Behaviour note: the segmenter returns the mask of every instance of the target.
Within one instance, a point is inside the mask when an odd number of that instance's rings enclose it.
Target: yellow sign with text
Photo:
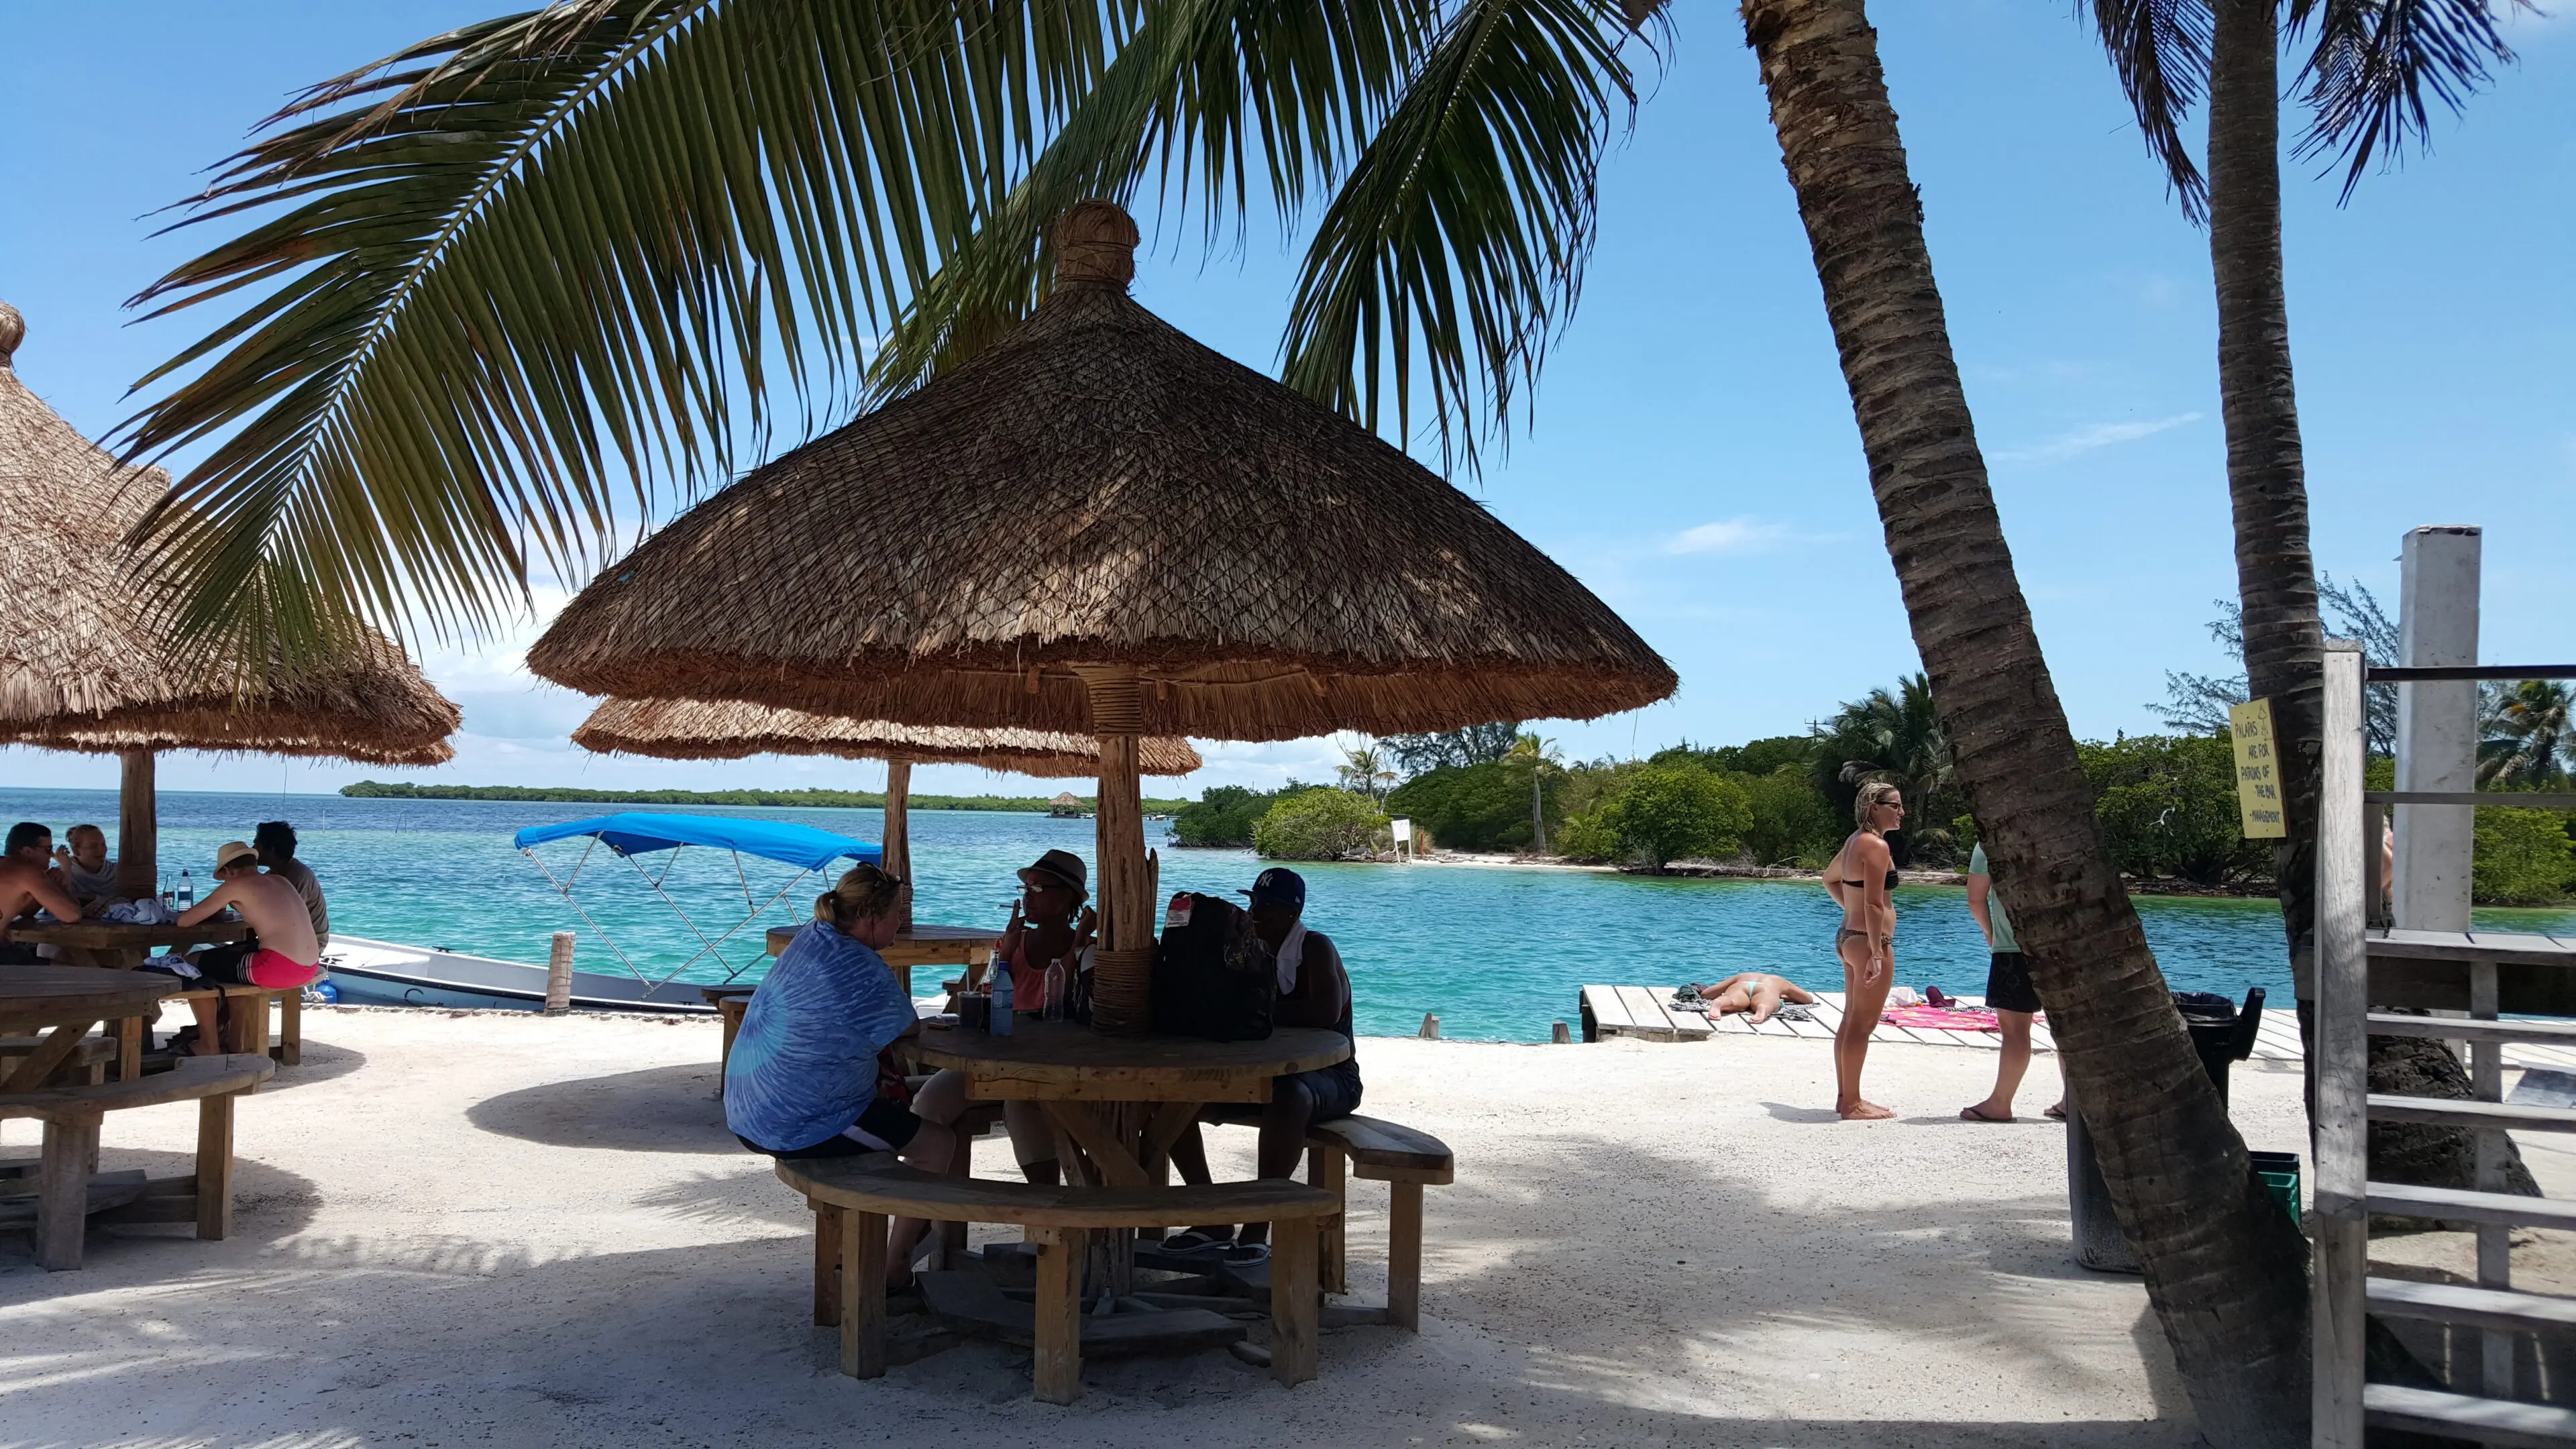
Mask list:
[[[2257,699],[2230,708],[2230,722],[2236,762],[2242,833],[2248,839],[2283,839],[2287,832],[2279,786],[2271,704],[2268,699]]]

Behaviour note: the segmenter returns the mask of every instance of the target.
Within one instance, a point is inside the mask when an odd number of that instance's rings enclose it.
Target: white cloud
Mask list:
[[[2144,438],[2198,421],[2204,415],[2196,411],[2162,419],[2094,425],[2030,446],[1991,453],[1991,461],[2010,463],[2060,463],[2092,451]]]
[[[1665,541],[1664,552],[1672,554],[1738,554],[1764,551],[1789,537],[1790,531],[1786,524],[1761,522],[1747,516],[1710,522],[1686,530]]]

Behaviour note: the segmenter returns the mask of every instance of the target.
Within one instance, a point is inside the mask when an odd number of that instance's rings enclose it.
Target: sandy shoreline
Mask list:
[[[309,1013],[306,1062],[241,1107],[239,1228],[231,1241],[206,1245],[169,1228],[94,1232],[86,1271],[52,1276],[30,1266],[22,1240],[0,1242],[0,1348],[12,1444],[828,1443],[1131,1444],[2188,1444],[2187,1416],[2137,1280],[2090,1275],[2069,1262],[2060,1129],[2038,1121],[1978,1128],[1953,1115],[1987,1087],[1990,1054],[1930,1047],[1875,1048],[1873,1088],[1904,1120],[1866,1125],[1829,1122],[1830,1062],[1820,1043],[1737,1038],[1696,1045],[1531,1046],[1370,1038],[1362,1044],[1368,1110],[1438,1132],[1460,1155],[1459,1183],[1431,1193],[1422,1336],[1369,1327],[1327,1336],[1321,1381],[1289,1392],[1223,1354],[1090,1365],[1084,1400],[1064,1411],[1028,1399],[1024,1353],[973,1344],[863,1384],[835,1373],[831,1334],[807,1326],[807,1214],[721,1127],[712,1022],[339,1008]],[[112,1118],[104,1166],[174,1170],[193,1141],[193,1116],[172,1106]],[[2235,1109],[2258,1144],[2297,1144],[2296,1074],[2240,1071]],[[1364,1300],[1382,1291],[1384,1189],[1360,1184],[1353,1197],[1354,1290]],[[1249,1133],[1217,1136],[1220,1173],[1248,1171]],[[2023,1098],[2035,1111],[2057,1088],[2043,1057]],[[34,1127],[8,1123],[3,1151],[27,1153]],[[983,1170],[1001,1172],[1006,1149],[984,1143]]]

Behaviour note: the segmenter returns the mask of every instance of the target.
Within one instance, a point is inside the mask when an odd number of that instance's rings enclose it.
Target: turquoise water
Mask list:
[[[1360,1031],[1411,1035],[1425,1012],[1437,1012],[1450,1038],[1545,1041],[1553,1020],[1575,1020],[1578,987],[1585,982],[1669,984],[1764,968],[1820,990],[1841,988],[1829,943],[1839,914],[1815,883],[1688,880],[1533,869],[1309,865],[1309,923],[1339,943],[1352,971]],[[583,930],[577,958],[585,970],[617,971],[617,961],[509,840],[517,829],[605,813],[600,806],[177,793],[161,797],[164,873],[188,867],[200,884],[217,843],[247,836],[260,819],[291,819],[328,895],[335,929],[354,935],[542,963],[553,930]],[[917,811],[911,815],[918,918],[928,923],[999,924],[1017,890],[1011,871],[1053,847],[1092,857],[1092,822],[1013,814]],[[2240,997],[2253,984],[2288,998],[2286,958],[2277,909],[2269,900],[2144,898],[2137,905],[2171,984]],[[1958,888],[1900,888],[1899,982],[1981,993],[1987,954]],[[659,978],[700,948],[627,863],[599,849],[583,869],[573,893],[637,964]],[[684,849],[662,885],[712,936],[745,914],[745,897],[764,905],[795,877],[792,868],[746,859],[739,879],[727,853]],[[114,826],[113,792],[0,790],[0,818],[42,820],[60,833],[79,820]],[[1248,884],[1259,865],[1247,851],[1163,850],[1162,889],[1226,893]],[[727,810],[704,813],[791,819],[871,841],[880,837],[877,810]],[[2505,930],[2576,927],[2576,912],[2480,911],[2481,924]],[[765,912],[764,923],[805,920],[818,884],[810,877]],[[755,980],[764,959],[755,929],[727,943],[726,958]],[[582,853],[578,840],[540,848],[559,878]],[[701,960],[683,979],[723,980],[726,968]]]

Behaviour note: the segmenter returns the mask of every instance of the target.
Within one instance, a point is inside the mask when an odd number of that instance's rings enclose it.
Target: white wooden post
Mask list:
[[[2367,1221],[2366,1025],[2367,973],[2362,874],[2365,824],[2362,798],[2364,753],[2360,652],[2349,643],[2332,640],[2323,654],[2323,748],[2317,853],[2316,1112],[2313,1128],[2316,1225],[2312,1298],[2312,1444],[2318,1449],[2362,1449]]]
[[[548,968],[548,979],[544,1009],[546,1015],[560,1015],[569,1013],[576,935],[572,931],[559,931],[552,934]]]
[[[2404,535],[2401,554],[2400,665],[2408,667],[2466,666],[2477,663],[2481,530],[2473,527],[2423,527]],[[2393,923],[2400,928],[2446,931],[2469,929],[2473,809],[2456,806],[2400,805],[2395,808]],[[2468,791],[2475,788],[2477,684],[2471,680],[2399,683],[2395,788],[2401,791]]]

